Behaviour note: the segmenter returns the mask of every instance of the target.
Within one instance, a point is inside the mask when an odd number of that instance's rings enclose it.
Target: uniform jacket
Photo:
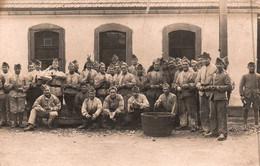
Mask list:
[[[40,110],[45,111],[46,108],[50,108],[52,112],[53,111],[57,111],[61,109],[61,104],[60,100],[54,95],[52,93],[50,98],[45,97],[44,93],[43,95],[42,95],[36,99],[35,104],[34,102],[33,108],[36,108]]]
[[[7,85],[9,84],[13,87],[9,93],[9,96],[13,98],[27,97],[26,96],[26,92],[29,88],[29,84],[28,77],[25,76],[21,74],[17,75],[15,74],[9,79],[9,83]]]
[[[107,96],[104,101],[103,106],[104,109],[109,109],[111,113],[112,112],[113,112],[118,109],[121,111],[125,110],[124,109],[124,101],[123,97],[119,94],[116,94],[116,98],[114,99],[111,98],[110,95]]]
[[[99,115],[101,113],[102,109],[102,103],[100,99],[96,97],[92,100],[89,98],[85,99],[82,105],[81,111],[83,116],[95,114]]]
[[[258,97],[257,92],[258,91],[260,90],[260,75],[256,73],[252,74],[248,73],[248,74],[243,75],[240,82],[239,91],[240,95],[249,98],[253,97],[256,98]]]
[[[156,102],[157,103],[161,106],[162,106],[163,110],[164,108],[166,112],[169,112],[174,113],[176,108],[177,102],[177,98],[175,94],[171,93],[170,92],[168,96],[167,97],[164,93],[162,94],[161,94]]]
[[[134,96],[131,96],[128,100],[128,111],[131,110],[131,106],[132,106],[134,105],[132,104],[136,102],[140,104],[140,109],[148,108],[149,107],[149,103],[145,95],[141,94],[139,94],[136,99]]]
[[[68,73],[67,75],[66,73],[66,80],[65,85],[69,85],[69,87],[65,87],[64,90],[64,94],[68,94],[77,95],[75,94],[79,93],[79,82],[80,84],[79,75],[77,73],[73,73],[73,74]]]

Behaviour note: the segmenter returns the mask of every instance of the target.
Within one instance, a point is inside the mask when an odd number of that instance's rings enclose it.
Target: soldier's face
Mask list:
[[[135,58],[131,60],[131,61],[133,65],[137,65],[138,60]]]
[[[54,69],[58,69],[59,65],[58,62],[53,62],[52,65],[53,70]]]
[[[192,69],[196,72],[198,70],[197,65],[198,64],[192,63],[191,65]]]
[[[105,66],[101,66],[100,69],[99,69],[102,74],[104,74],[106,70],[106,67]]]
[[[252,64],[248,66],[249,71],[250,73],[254,73],[255,71],[255,65]]]
[[[41,70],[41,65],[35,65],[35,69],[38,71]]]
[[[134,97],[137,97],[138,96],[138,92],[135,91],[132,93]]]
[[[2,71],[5,73],[7,73],[9,69],[9,67],[7,66],[2,66]]]
[[[126,74],[127,72],[127,67],[126,66],[122,66],[121,69],[123,74]]]
[[[120,67],[119,66],[115,66],[115,71],[116,73],[120,73]]]
[[[143,71],[143,69],[141,68],[137,68],[137,73],[138,75],[142,75]]]
[[[15,74],[19,75],[21,70],[22,69],[16,68],[14,68],[15,72]]]
[[[167,94],[168,92],[169,94],[169,90],[170,91],[168,87],[164,87],[163,90],[163,92]]]
[[[210,64],[210,58],[203,58],[203,64],[207,66]]]
[[[43,93],[45,96],[45,97],[49,98],[51,95],[50,89],[48,88],[46,88]]]
[[[79,64],[78,63],[74,63],[75,67],[75,71],[78,71],[79,67]]]
[[[89,81],[90,85],[94,85],[94,79],[92,77]]]
[[[89,92],[89,97],[92,101],[95,97],[95,92]]]
[[[175,63],[172,61],[168,63],[170,64],[168,65],[170,68],[174,68],[175,67]]]
[[[110,94],[111,98],[115,98],[116,96],[116,90],[112,89],[111,91],[110,89]]]
[[[35,65],[33,64],[28,66],[28,71],[31,72],[34,70],[35,70]]]
[[[114,74],[115,72],[114,68],[111,67],[109,71],[111,73],[109,74]]]
[[[155,64],[154,62],[154,67],[155,71],[158,71],[160,68],[160,64],[156,62]]]
[[[168,63],[163,63],[162,66],[163,69],[167,69],[168,67]]]
[[[216,66],[218,70],[218,71],[222,71],[224,68],[224,64],[220,62],[218,62],[217,61]]]
[[[178,69],[182,69],[182,64],[183,63],[179,62],[177,64]]]
[[[68,69],[70,72],[74,72],[75,71],[75,67],[70,65],[69,64]]]
[[[186,71],[188,70],[189,66],[190,65],[186,62],[183,62],[182,65],[183,70]]]
[[[81,91],[84,93],[86,93],[88,89],[87,90],[87,86],[83,85],[82,87],[81,85]]]

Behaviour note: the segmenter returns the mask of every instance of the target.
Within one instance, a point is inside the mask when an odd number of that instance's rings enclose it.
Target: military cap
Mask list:
[[[35,61],[35,65],[41,65],[42,64],[41,61],[37,60]]]
[[[50,91],[50,89],[49,85],[45,84],[44,85],[43,83],[42,88],[43,91],[49,89]]]
[[[112,56],[112,60],[119,60],[118,56],[115,54]]]
[[[89,94],[91,92],[96,93],[96,91],[92,86],[88,91]]]
[[[54,58],[52,63],[57,62],[55,63],[59,63],[58,59],[56,58]]]
[[[14,69],[21,69],[21,65],[19,64],[15,64],[14,67]]]
[[[207,58],[211,59],[210,54],[205,52],[200,56],[203,58]]]
[[[191,62],[191,64],[197,64],[198,62],[192,59]]]
[[[99,67],[106,67],[106,66],[102,61],[99,65]]]
[[[138,59],[136,55],[132,54],[132,59]]]
[[[72,63],[77,64],[79,62],[77,60],[73,60]]]
[[[158,63],[160,64],[160,58],[158,58],[154,60],[153,63],[153,64]]]
[[[225,65],[229,65],[229,61],[227,56],[223,58]]]
[[[163,90],[164,88],[168,88],[169,90],[170,86],[168,83],[164,83],[162,86]]]
[[[111,90],[115,90],[117,93],[117,88],[115,86],[111,86],[109,89],[109,93]]]
[[[138,86],[134,86],[131,90],[134,92],[139,92],[140,90]]]
[[[72,62],[69,62],[68,68],[69,67],[70,67],[74,68],[75,66],[76,65]]]
[[[256,65],[255,64],[254,62],[250,62],[249,61],[248,66],[252,65]]]
[[[9,67],[9,64],[5,62],[3,62],[2,65],[3,66]]]
[[[164,58],[162,58],[161,61],[162,65],[163,63],[167,63],[168,65],[168,60],[167,60]]]
[[[87,63],[91,63],[93,66],[93,61],[91,59],[91,55],[88,55],[87,60],[86,64]]]
[[[121,63],[121,67],[124,66],[128,67],[127,63],[123,62]]]
[[[28,65],[34,65],[36,64],[32,61],[29,61]]]
[[[176,58],[176,62],[181,62],[183,60],[180,58]]]
[[[188,62],[186,63],[190,64],[189,58],[188,60],[185,56],[182,58],[182,62]]]
[[[224,65],[224,60],[218,57],[216,59],[216,64],[219,63],[223,63]]]
[[[141,69],[142,71],[143,67],[141,64],[137,64],[136,68],[139,69]]]

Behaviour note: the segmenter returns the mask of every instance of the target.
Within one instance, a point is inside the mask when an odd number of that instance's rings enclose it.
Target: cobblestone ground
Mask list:
[[[51,131],[45,128],[39,128],[32,132],[24,132],[19,129],[12,129],[5,127],[0,129],[0,166],[15,166],[24,165],[28,166],[49,165],[59,165],[63,166],[78,165],[109,165],[159,165],[166,166],[170,165],[185,166],[192,166],[196,165],[203,166],[209,166],[213,165],[222,166],[233,166],[258,165],[258,139],[257,128],[254,127],[252,117],[246,132],[242,126],[241,119],[235,118],[230,118],[229,123],[229,135],[227,141],[219,142],[214,138],[204,138],[200,132],[191,133],[188,131],[174,131],[170,137],[158,138],[144,136],[142,130],[135,130],[109,131],[105,130],[85,131],[81,131],[71,128],[58,128]]]

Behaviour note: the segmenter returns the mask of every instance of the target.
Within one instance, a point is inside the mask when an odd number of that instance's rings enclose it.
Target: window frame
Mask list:
[[[94,57],[96,61],[100,62],[100,47],[99,42],[100,38],[100,33],[108,31],[117,31],[121,32],[126,33],[126,63],[129,65],[131,65],[132,53],[132,35],[133,31],[128,27],[120,24],[110,23],[109,24],[105,24],[101,25],[97,28],[95,29],[94,44]]]
[[[162,31],[162,47],[163,57],[167,59],[169,58],[169,39],[168,34],[171,32],[181,30],[190,31],[195,33],[195,60],[197,60],[198,56],[201,55],[201,43],[202,39],[201,32],[201,28],[197,26],[191,24],[183,23],[175,23],[177,24],[172,24],[164,27]]]
[[[65,66],[66,62],[65,55],[65,32],[64,28],[61,27],[56,25],[47,23],[42,23],[44,24],[40,24],[30,27],[28,33],[28,47],[29,45],[28,52],[28,63],[36,58],[35,57],[35,33],[43,31],[50,31],[55,32],[59,34],[59,60],[58,58],[61,67],[61,71],[65,72]]]

